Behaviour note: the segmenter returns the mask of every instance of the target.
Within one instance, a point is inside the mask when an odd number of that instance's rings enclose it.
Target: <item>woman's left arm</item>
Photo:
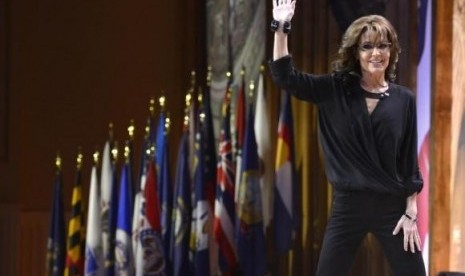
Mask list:
[[[413,253],[415,253],[415,248],[420,252],[422,247],[418,229],[416,222],[417,218],[417,194],[416,192],[406,198],[406,209],[404,215],[402,215],[397,224],[393,232],[393,235],[397,235],[402,228],[403,234],[404,250],[407,251],[409,250]]]
[[[403,230],[404,250],[406,251],[410,250],[413,254],[415,252],[415,248],[419,251],[421,251],[421,242],[416,221],[418,212],[417,205],[417,196],[423,186],[423,181],[418,166],[417,141],[416,108],[415,103],[415,99],[412,95],[409,100],[409,107],[407,113],[407,120],[406,135],[403,147],[401,152],[404,154],[401,167],[404,171],[402,173],[405,178],[406,190],[407,195],[405,212],[399,220],[393,232],[393,236],[399,233],[401,229]]]

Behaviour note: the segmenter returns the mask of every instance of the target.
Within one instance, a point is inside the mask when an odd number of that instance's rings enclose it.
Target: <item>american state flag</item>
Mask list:
[[[220,268],[222,272],[233,271],[237,264],[237,256],[234,236],[235,204],[234,199],[235,191],[234,174],[235,168],[232,159],[232,150],[230,126],[230,109],[229,102],[225,101],[223,108],[223,118],[220,137],[219,150],[219,158],[217,168],[217,183],[215,205],[214,228],[214,236],[219,246],[219,258]]]

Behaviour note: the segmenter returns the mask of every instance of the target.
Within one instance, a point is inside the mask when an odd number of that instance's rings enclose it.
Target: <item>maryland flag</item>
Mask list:
[[[81,183],[82,175],[80,165],[78,165],[75,182],[72,193],[71,216],[69,222],[68,232],[67,251],[65,274],[65,276],[73,276],[84,275],[84,262],[85,236],[84,217],[82,197],[82,187]]]
[[[58,168],[55,178],[54,191],[53,206],[51,222],[49,235],[47,244],[46,265],[46,275],[60,276],[63,275],[65,260],[65,228],[63,204],[62,185],[62,177],[60,168]]]

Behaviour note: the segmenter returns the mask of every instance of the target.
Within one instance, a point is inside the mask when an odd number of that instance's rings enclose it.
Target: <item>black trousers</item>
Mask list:
[[[343,276],[349,274],[358,248],[367,233],[371,232],[379,241],[390,265],[394,276],[422,276],[426,275],[421,252],[412,253],[403,249],[403,231],[394,236],[392,233],[398,221],[405,212],[406,200],[396,196],[371,192],[343,191],[335,191],[332,206],[332,213],[327,225],[317,270],[316,276]]]

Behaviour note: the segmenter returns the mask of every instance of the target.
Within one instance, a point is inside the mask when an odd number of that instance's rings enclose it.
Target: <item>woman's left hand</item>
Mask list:
[[[407,251],[410,249],[411,253],[415,253],[415,246],[419,252],[420,250],[421,252],[421,241],[418,230],[416,222],[416,219],[412,218],[412,219],[408,218],[406,215],[402,215],[402,216],[399,220],[393,232],[393,235],[397,235],[400,231],[402,229],[403,229],[404,239],[404,250]]]

